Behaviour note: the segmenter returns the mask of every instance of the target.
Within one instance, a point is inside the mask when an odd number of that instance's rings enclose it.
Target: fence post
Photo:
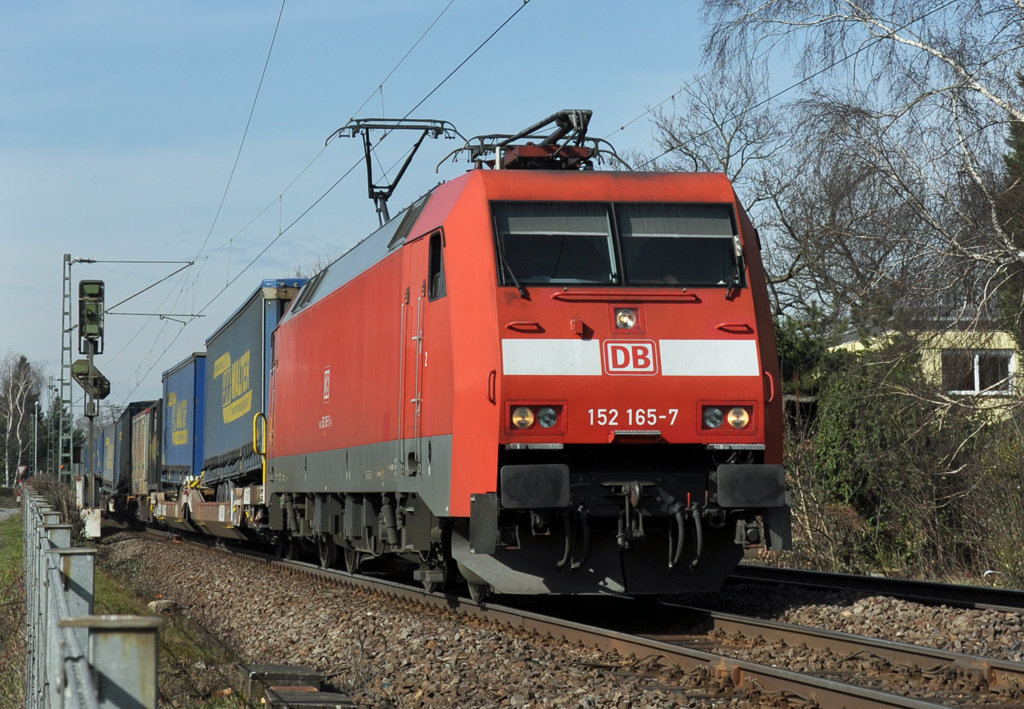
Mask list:
[[[157,617],[135,616],[87,616],[78,618],[71,618],[60,621],[60,627],[88,629],[88,657],[97,681],[99,709],[109,709],[128,706],[139,709],[157,709],[157,674],[158,630],[164,621]]]
[[[95,576],[94,563],[96,550],[85,548],[49,549],[46,554],[56,556],[63,583],[63,591],[67,600],[69,615],[73,617],[93,615],[94,609],[94,592]],[[87,648],[88,633],[87,629],[74,629],[74,633],[80,648]]]

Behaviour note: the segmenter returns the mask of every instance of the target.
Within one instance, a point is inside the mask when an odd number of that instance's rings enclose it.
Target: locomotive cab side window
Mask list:
[[[739,242],[731,207],[726,204],[680,204],[634,203],[616,205],[627,284],[637,286],[661,286],[717,287],[742,286],[742,270],[738,269],[739,259]]]
[[[429,300],[433,301],[446,296],[446,285],[443,252],[442,235],[439,231],[430,235],[429,248],[429,265],[428,270]]]
[[[619,281],[608,206],[599,203],[539,202],[497,202],[492,204],[499,258],[504,260],[504,268],[499,268],[503,285],[513,285],[514,279],[523,284],[541,285],[556,284],[615,284]]]

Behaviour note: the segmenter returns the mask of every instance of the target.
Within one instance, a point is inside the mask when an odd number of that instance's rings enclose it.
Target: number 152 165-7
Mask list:
[[[670,409],[665,413],[659,413],[658,409],[639,409],[628,409],[620,423],[620,412],[616,409],[588,409],[590,425],[608,426],[623,425],[633,426],[654,425],[662,421],[667,421],[668,425],[674,425],[679,409]]]

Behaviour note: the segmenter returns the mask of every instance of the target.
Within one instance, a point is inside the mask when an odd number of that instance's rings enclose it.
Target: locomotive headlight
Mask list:
[[[747,410],[741,407],[735,407],[730,410],[727,417],[728,423],[733,427],[739,429],[746,428],[750,421],[750,416]]]
[[[520,406],[515,409],[512,414],[512,422],[515,427],[521,429],[529,429],[534,423],[535,418],[531,409],[524,406]]]
[[[725,417],[721,409],[714,407],[707,407],[703,413],[702,420],[705,427],[711,429],[717,429],[723,424]]]
[[[558,416],[556,410],[550,407],[542,407],[538,413],[538,421],[541,427],[547,429],[552,428],[557,422]]]
[[[615,320],[616,328],[621,329],[632,329],[636,326],[637,320],[637,310],[630,308],[619,308],[615,310]]]

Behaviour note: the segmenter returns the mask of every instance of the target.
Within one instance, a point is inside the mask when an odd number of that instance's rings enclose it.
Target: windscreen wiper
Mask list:
[[[501,232],[499,230],[496,216],[492,216],[493,223],[498,247],[498,257],[503,269],[511,279],[518,290],[521,299],[527,299],[528,295],[526,290],[518,281],[507,261],[504,254],[504,250]]]
[[[731,300],[734,296],[735,292],[739,290],[742,284],[744,268],[745,264],[742,252],[742,246],[738,236],[733,236],[734,242],[735,267],[732,280],[726,294],[726,299]]]

